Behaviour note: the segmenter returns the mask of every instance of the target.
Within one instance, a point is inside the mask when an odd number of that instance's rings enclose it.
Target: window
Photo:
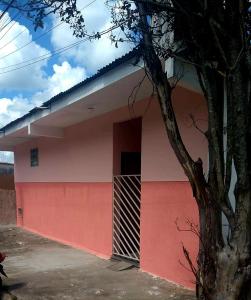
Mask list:
[[[39,161],[38,157],[39,151],[38,153],[38,148],[34,148],[30,150],[30,159],[31,167],[34,167],[39,165]]]

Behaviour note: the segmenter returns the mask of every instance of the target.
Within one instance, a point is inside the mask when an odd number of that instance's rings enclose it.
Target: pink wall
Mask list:
[[[169,280],[188,287],[194,287],[194,278],[191,272],[187,271],[179,262],[183,263],[188,268],[189,268],[182,252],[182,244],[188,249],[192,259],[195,263],[197,254],[198,244],[196,237],[190,232],[183,232],[178,230],[175,222],[177,222],[181,229],[189,229],[185,221],[188,219],[198,225],[198,218],[197,209],[191,191],[189,184],[186,182],[143,182],[142,187],[141,220],[141,260],[140,265],[143,270],[160,276]]]
[[[160,113],[159,106],[156,100],[152,100],[149,108],[145,114],[148,104],[149,98],[135,104],[133,116],[129,111],[127,106],[117,110],[75,125],[65,129],[65,138],[61,139],[53,138],[38,138],[20,145],[15,148],[15,182],[111,182],[113,171],[113,123],[120,122],[135,118],[143,115],[142,122],[142,177],[143,181],[163,181],[167,180],[180,181],[186,181],[187,180],[169,144]],[[205,106],[200,95],[186,90],[182,88],[177,88],[174,101],[178,119],[185,142],[191,152],[196,160],[199,156],[206,162],[207,144],[205,138],[193,127],[189,114],[193,113],[198,121],[198,125],[205,128],[206,124],[206,119]],[[30,163],[29,150],[35,147],[39,147],[39,166],[31,168]]]
[[[15,182],[108,182],[112,182],[113,168],[113,124],[117,122],[122,122],[141,115],[145,107],[147,100],[137,103],[135,110],[133,117],[127,107],[123,108],[117,110],[69,127],[65,129],[65,137],[61,139],[59,138],[37,138],[17,146],[15,149]],[[30,168],[30,149],[39,147],[39,166]]]
[[[142,140],[142,181],[188,181],[182,169],[177,160],[168,140],[160,112],[159,104],[155,101],[152,101],[150,109],[143,119]],[[207,143],[206,139],[193,125],[189,115],[193,114],[198,125],[203,129],[207,129],[207,118],[205,102],[200,95],[182,88],[176,88],[174,96],[174,107],[183,140],[189,151],[194,159],[201,157],[206,167],[207,161]]]
[[[111,256],[112,238],[112,186],[113,164],[113,123],[121,122],[137,117],[142,117],[142,206],[141,229],[141,268],[147,271],[184,285],[191,287],[192,276],[179,263],[179,259],[184,260],[182,253],[182,242],[187,246],[194,260],[196,256],[197,248],[196,239],[188,233],[178,232],[174,222],[177,217],[182,224],[186,218],[192,218],[197,221],[197,212],[187,180],[170,146],[162,121],[158,104],[156,100],[146,99],[135,104],[133,117],[130,113],[127,106],[117,110],[70,127],[65,129],[65,139],[38,138],[18,146],[15,151],[15,174],[17,197],[17,207],[23,208],[23,218],[18,218],[18,224],[28,229],[75,246],[84,248],[104,256]],[[189,114],[194,114],[199,126],[205,129],[206,121],[205,104],[200,95],[178,87],[175,93],[174,105],[182,135],[187,146],[192,155],[196,160],[200,156],[206,163],[207,157],[207,144],[204,136],[193,127]],[[34,147],[39,147],[39,166],[31,168],[29,159],[29,150]]]
[[[17,147],[15,151],[15,181],[18,182],[104,182],[111,182],[112,166],[112,123],[106,116],[87,121],[65,129],[65,138],[37,138],[32,140]],[[39,167],[30,167],[30,148],[39,147]]]
[[[23,209],[23,217],[18,214],[17,224],[29,230],[37,232],[47,237],[81,248],[86,249],[101,256],[109,257],[112,252],[112,185],[108,183],[19,183],[16,184],[17,202],[18,207]]]

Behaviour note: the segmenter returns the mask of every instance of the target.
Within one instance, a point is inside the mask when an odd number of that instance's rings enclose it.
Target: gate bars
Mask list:
[[[113,254],[119,256],[137,261],[139,261],[140,253],[140,209],[141,187],[141,175],[117,175],[113,177]]]

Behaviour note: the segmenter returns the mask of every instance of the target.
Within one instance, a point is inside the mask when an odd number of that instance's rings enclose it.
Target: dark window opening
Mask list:
[[[140,175],[141,173],[141,152],[122,152],[121,155],[121,175]]]
[[[34,167],[39,165],[39,159],[38,154],[39,156],[38,148],[34,148],[30,150],[30,159],[31,167]]]

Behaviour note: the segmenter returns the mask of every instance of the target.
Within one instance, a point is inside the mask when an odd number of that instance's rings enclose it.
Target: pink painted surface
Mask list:
[[[15,174],[17,198],[17,208],[23,208],[23,217],[18,216],[18,224],[25,228],[46,236],[106,257],[111,255],[112,247],[112,187],[113,163],[113,123],[129,120],[132,116],[127,107],[125,107],[65,129],[65,135],[64,139],[38,138],[18,146],[15,151]],[[141,268],[146,271],[160,276],[188,287],[192,287],[192,275],[179,264],[179,258],[185,263],[182,252],[182,242],[187,246],[194,259],[197,251],[197,241],[190,233],[178,232],[174,222],[178,216],[182,225],[187,217],[197,219],[197,212],[187,180],[170,146],[161,117],[159,106],[156,100],[145,99],[135,104],[133,117],[142,117],[142,181]],[[207,158],[207,144],[203,136],[193,127],[189,114],[193,114],[200,127],[206,128],[206,119],[205,106],[200,95],[178,87],[175,93],[174,105],[182,135],[186,145],[194,158],[201,157],[205,162]],[[30,149],[34,147],[39,147],[39,167],[30,167]]]
[[[47,138],[43,137],[37,138],[18,146],[15,151],[15,181],[18,182],[111,182],[112,168],[112,122],[108,121],[107,117],[90,120],[85,122],[65,129],[65,138]],[[39,167],[30,167],[30,148],[39,148]]]
[[[112,182],[113,168],[113,127],[114,123],[121,122],[131,119],[132,115],[127,107],[102,115],[67,128],[65,128],[65,138],[52,138],[38,137],[15,147],[15,182],[108,182]],[[39,148],[39,167],[30,167],[30,148]],[[134,111],[135,113],[134,118],[139,117],[145,109],[147,103],[147,99],[136,104]]]
[[[18,225],[58,241],[84,249],[102,256],[109,257],[112,251],[112,185],[108,183],[16,183],[17,197],[17,208],[23,208],[23,218],[18,214]]]
[[[143,119],[142,132],[142,181],[188,181],[170,145],[164,126],[160,111],[159,105],[157,101],[152,101],[150,109]],[[207,163],[207,142],[205,137],[192,125],[192,121],[189,115],[193,114],[197,124],[202,129],[207,129],[207,116],[205,103],[201,95],[195,93],[181,88],[176,88],[174,96],[174,107],[183,140],[188,150],[194,159],[201,157],[206,167]]]
[[[198,215],[196,206],[191,191],[189,184],[186,182],[144,182],[142,186],[141,223],[141,260],[140,265],[143,270],[154,274],[187,287],[194,288],[194,279],[191,272],[187,271],[180,263],[181,262],[188,267],[182,251],[182,243],[187,248],[193,261],[196,261],[198,246],[198,239],[190,232],[178,231],[176,224],[176,219],[181,229],[187,229],[186,220],[188,219],[198,225]]]
[[[126,107],[116,110],[75,125],[65,129],[65,136],[63,139],[51,138],[37,138],[16,147],[15,152],[15,182],[112,182],[113,166],[113,124],[117,122],[121,122],[142,116],[142,181],[185,181],[187,180],[172,150],[168,141],[161,116],[158,102],[154,100],[145,99],[136,103],[134,107],[134,114]],[[205,106],[200,95],[186,90],[182,88],[177,88],[174,99],[174,104],[181,130],[182,135],[186,144],[191,152],[194,158],[200,157],[206,162],[207,145],[205,138],[192,126],[189,114],[193,113],[200,127],[206,128],[206,119]],[[39,147],[39,166],[30,168],[30,148]]]

